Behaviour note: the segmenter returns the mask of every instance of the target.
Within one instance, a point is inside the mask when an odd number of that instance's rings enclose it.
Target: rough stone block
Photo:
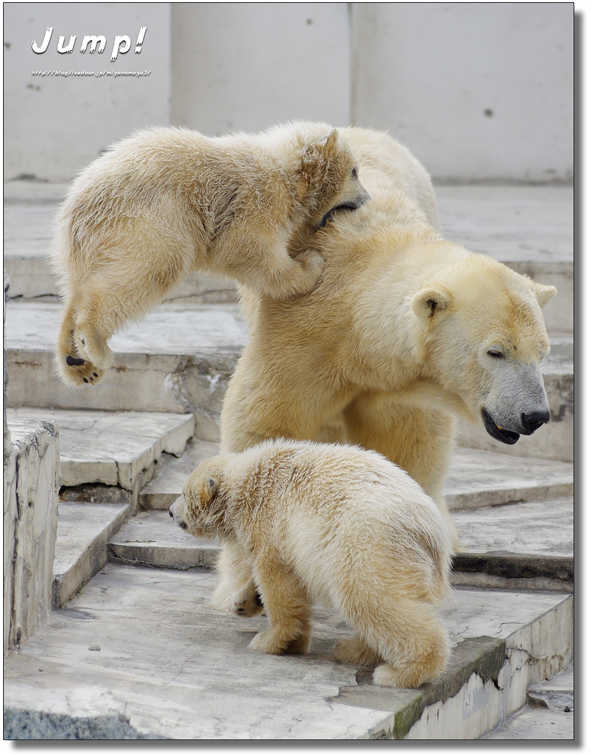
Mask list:
[[[10,423],[12,450],[5,465],[4,496],[4,651],[17,647],[23,638],[32,634],[46,618],[52,605],[53,566],[58,516],[58,498],[60,468],[58,430],[53,422],[23,419]]]

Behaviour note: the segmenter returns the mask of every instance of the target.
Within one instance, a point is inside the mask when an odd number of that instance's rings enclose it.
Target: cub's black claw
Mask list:
[[[84,364],[84,359],[74,358],[72,356],[68,355],[66,358],[66,364],[69,366],[80,366]]]

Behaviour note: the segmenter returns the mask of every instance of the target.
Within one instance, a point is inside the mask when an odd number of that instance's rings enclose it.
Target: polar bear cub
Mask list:
[[[269,628],[255,636],[249,648],[263,653],[306,652],[309,648],[311,630],[310,605],[317,600],[330,605],[356,631],[353,639],[338,642],[335,659],[359,665],[377,665],[373,682],[386,686],[417,687],[443,670],[449,653],[447,632],[435,613],[434,605],[448,596],[451,546],[444,522],[435,504],[406,473],[378,453],[354,447],[298,441],[269,440],[238,454],[223,454],[201,463],[185,484],[183,493],[169,510],[175,521],[194,536],[218,536],[236,547],[251,566],[269,621]]]
[[[114,145],[84,170],[74,182],[59,213],[52,256],[65,304],[56,358],[61,376],[68,385],[96,384],[112,361],[107,341],[128,319],[139,317],[161,301],[180,279],[194,271],[211,269],[279,300],[311,292],[321,274],[325,259],[311,248],[292,258],[286,248],[296,229],[321,226],[336,208],[356,209],[370,197],[358,179],[358,168],[351,151],[337,130],[323,124],[297,122],[252,135],[242,134],[212,138],[184,128],[156,128],[140,132]]]

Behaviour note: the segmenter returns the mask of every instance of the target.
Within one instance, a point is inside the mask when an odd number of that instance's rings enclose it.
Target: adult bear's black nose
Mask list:
[[[526,414],[522,412],[521,419],[523,430],[523,434],[530,435],[538,429],[544,424],[548,422],[550,417],[548,409],[541,411],[536,411]]]

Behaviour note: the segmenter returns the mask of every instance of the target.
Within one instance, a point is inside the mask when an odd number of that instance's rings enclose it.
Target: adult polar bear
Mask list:
[[[444,240],[439,232],[435,199],[429,176],[417,160],[391,137],[380,132],[352,128],[340,130],[359,162],[362,182],[373,199],[354,212],[339,212],[323,229],[295,240],[298,247],[316,247],[326,260],[323,276],[312,293],[293,301],[279,302],[243,288],[242,306],[250,326],[250,337],[227,390],[222,415],[222,452],[238,452],[268,438],[339,441],[377,450],[409,473],[436,502],[447,521],[456,548],[459,541],[441,493],[453,443],[455,414],[483,424],[489,433],[502,443],[515,443],[521,434],[529,435],[549,420],[549,408],[538,363],[550,349],[541,309],[556,293],[556,288],[537,284],[494,260]],[[255,592],[241,554],[227,545],[220,561],[221,578],[213,602],[243,615],[256,611]]]

